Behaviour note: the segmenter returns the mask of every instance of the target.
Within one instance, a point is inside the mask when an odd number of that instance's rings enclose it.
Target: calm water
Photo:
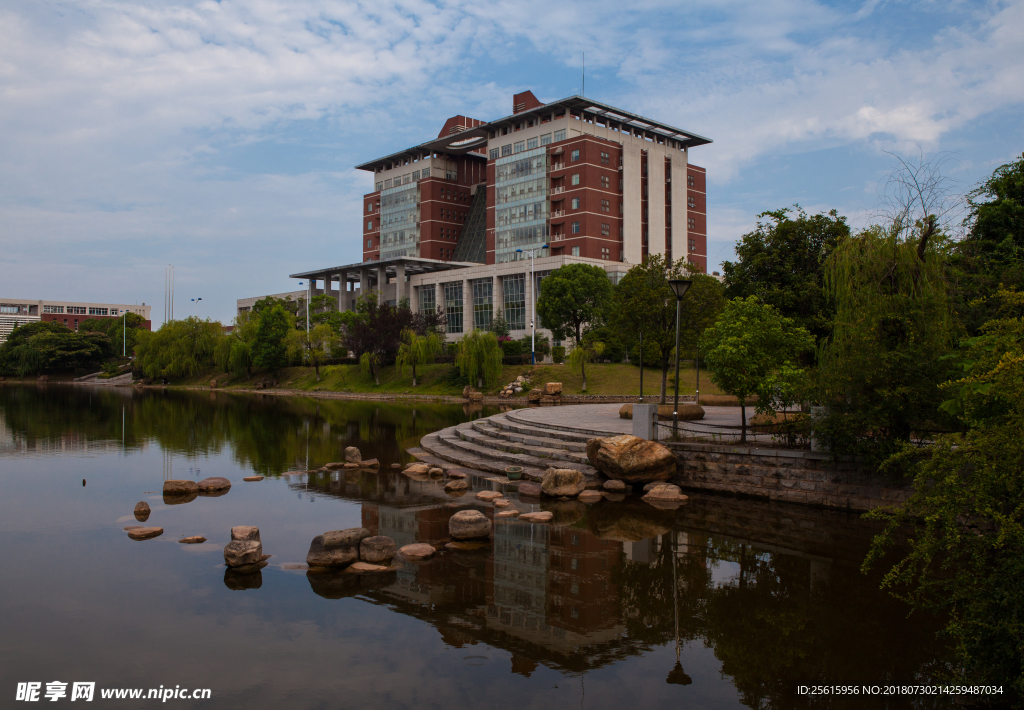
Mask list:
[[[342,472],[309,477],[280,474],[339,460],[343,446],[354,445],[386,466],[411,459],[404,451],[424,434],[493,410],[217,394],[0,386],[0,623],[0,707],[14,707],[17,682],[94,681],[98,688],[210,687],[212,700],[167,700],[167,706],[222,708],[659,708],[948,707],[948,699],[810,699],[797,693],[798,685],[925,683],[947,657],[932,619],[913,616],[857,571],[874,529],[852,514],[699,495],[679,511],[660,511],[640,501],[554,504],[557,526],[498,521],[491,550],[442,554],[433,560],[374,577],[308,577],[301,565],[314,535],[360,524],[401,544],[444,540],[449,516],[466,505],[491,511],[468,496],[452,500],[437,483],[413,481],[384,467],[379,474]],[[242,581],[225,573],[221,551],[233,525],[259,525],[270,566]],[[163,479],[224,476],[234,483],[227,495],[166,506],[160,494]],[[165,528],[164,537],[135,543],[123,531],[140,499],[154,508],[148,524]],[[156,707],[159,700],[102,700],[97,690],[96,706]],[[185,535],[205,535],[205,545],[177,544]],[[261,483],[241,482],[255,471],[269,477]]]

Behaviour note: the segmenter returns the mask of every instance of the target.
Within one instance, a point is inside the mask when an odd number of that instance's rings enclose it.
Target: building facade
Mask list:
[[[57,322],[76,332],[85,320],[118,318],[128,312],[137,314],[145,320],[144,327],[151,330],[150,307],[144,303],[139,305],[57,301],[49,300],[9,299],[0,298],[0,343],[4,342],[14,328],[27,323],[39,321]]]

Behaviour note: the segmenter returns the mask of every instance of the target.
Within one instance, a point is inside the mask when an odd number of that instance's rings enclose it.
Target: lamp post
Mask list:
[[[307,287],[307,298],[305,306],[306,316],[307,334],[310,329],[310,302],[311,298],[310,291],[312,282],[311,280],[306,283]],[[305,283],[301,280],[298,285],[302,285]]]
[[[201,297],[199,298],[195,298],[191,299],[191,303],[195,304],[194,315],[198,315],[198,310],[199,302],[203,300],[202,299]]]
[[[680,323],[681,301],[686,292],[691,285],[693,281],[685,279],[671,279],[668,283],[677,299],[676,318],[675,372],[675,389],[673,419],[673,437],[677,436],[678,430],[679,377],[680,343]]]
[[[534,258],[537,251],[548,248],[549,244],[545,244],[538,248],[529,250],[517,249],[515,253],[529,253],[531,262],[531,364],[536,365],[535,350],[535,325],[536,315],[535,311],[536,293],[536,286],[534,278]]]
[[[640,390],[639,403],[643,403],[643,338],[643,333],[640,329],[639,338],[639,355],[640,377]]]

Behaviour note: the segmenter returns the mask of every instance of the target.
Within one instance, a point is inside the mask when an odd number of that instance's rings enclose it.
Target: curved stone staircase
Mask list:
[[[593,431],[580,428],[528,421],[516,414],[525,410],[514,410],[450,427],[423,437],[420,442],[423,452],[444,462],[496,475],[498,479],[505,478],[505,468],[509,466],[522,466],[524,479],[539,481],[548,467],[578,469],[590,479],[596,478],[596,471],[589,463],[586,453],[586,441],[596,436],[606,436],[607,432]]]

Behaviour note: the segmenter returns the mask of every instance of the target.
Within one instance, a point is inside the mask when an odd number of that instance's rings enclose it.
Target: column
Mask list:
[[[462,280],[463,288],[463,333],[469,333],[474,327],[473,303],[472,288],[472,280]]]
[[[507,316],[504,312],[503,276],[503,274],[496,274],[493,278],[492,292],[493,312],[496,314],[499,307],[507,321]]]
[[[622,196],[623,204],[623,245],[625,261],[630,264],[638,264],[642,262],[641,189],[641,158],[639,145],[631,143],[623,143],[623,192]]]
[[[408,296],[406,292],[405,273],[405,264],[399,261],[396,265],[396,305],[400,303],[402,299]],[[412,304],[410,297],[410,309],[414,309],[414,304]]]
[[[377,282],[376,295],[378,303],[379,304],[383,302],[383,290],[387,280],[386,268],[383,266],[377,266],[375,269],[377,277]]]
[[[339,275],[339,286],[337,298],[337,304],[339,312],[347,310],[347,305],[345,301],[347,298],[347,272],[342,271]]]
[[[655,145],[648,149],[648,200],[649,254],[658,254],[665,255],[666,239],[665,208],[665,193],[666,181],[664,155]]]
[[[360,281],[359,279],[360,293],[360,297],[368,293],[370,288],[369,279],[369,267],[361,267],[359,273]]]
[[[674,261],[688,258],[688,220],[689,216],[687,205],[687,153],[680,150],[672,154],[672,182],[671,186],[672,204],[672,252]]]

